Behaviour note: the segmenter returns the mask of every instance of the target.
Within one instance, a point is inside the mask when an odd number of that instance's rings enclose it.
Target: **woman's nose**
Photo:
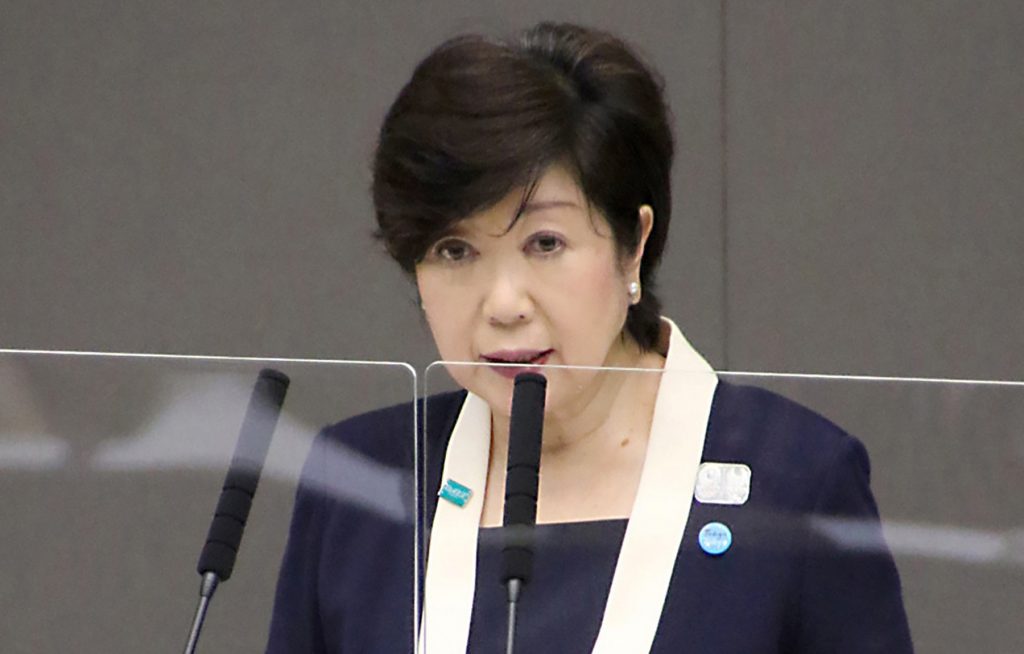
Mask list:
[[[527,321],[533,316],[534,306],[527,287],[526,279],[519,273],[515,271],[499,271],[493,277],[485,296],[482,308],[484,317],[491,325],[512,325]]]

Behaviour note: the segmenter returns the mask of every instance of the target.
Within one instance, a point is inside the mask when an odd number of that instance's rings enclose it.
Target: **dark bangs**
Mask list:
[[[386,117],[381,133],[374,168],[374,199],[382,239],[403,269],[410,273],[430,245],[454,223],[499,201],[515,188],[528,186],[550,162],[569,149],[569,139],[564,126],[574,121],[572,102],[555,78],[532,61],[502,45],[469,35],[446,43],[421,63]]]

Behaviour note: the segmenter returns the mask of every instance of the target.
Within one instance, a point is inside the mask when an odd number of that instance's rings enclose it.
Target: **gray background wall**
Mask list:
[[[406,283],[371,241],[368,164],[379,119],[418,59],[441,39],[465,30],[507,32],[541,18],[580,20],[619,32],[646,52],[667,78],[679,145],[673,231],[661,282],[668,310],[716,364],[722,368],[1018,379],[1024,376],[1024,278],[1021,174],[1024,170],[1023,8],[1019,2],[733,2],[421,3],[84,3],[2,1],[0,28],[0,345],[11,347],[429,359],[433,352]]]
[[[660,283],[667,310],[716,366],[728,369],[1012,379],[1024,379],[1024,223],[1020,211],[1024,194],[1024,5],[1016,0],[832,1],[482,2],[151,2],[143,3],[0,0],[0,347],[389,359],[425,364],[434,354],[408,284],[372,241],[368,164],[379,119],[416,63],[435,43],[462,31],[509,32],[540,19],[573,20],[613,30],[642,48],[666,77],[678,142],[673,229]]]

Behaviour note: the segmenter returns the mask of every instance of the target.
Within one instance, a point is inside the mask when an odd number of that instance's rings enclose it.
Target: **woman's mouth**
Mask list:
[[[541,350],[531,350],[521,349],[519,350],[503,350],[491,352],[480,356],[484,361],[494,364],[491,369],[498,374],[510,379],[532,367],[544,365],[555,350],[551,349]]]

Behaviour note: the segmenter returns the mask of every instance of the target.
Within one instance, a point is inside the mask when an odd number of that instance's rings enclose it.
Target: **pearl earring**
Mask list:
[[[633,281],[628,284],[627,290],[630,300],[633,305],[637,304],[640,300],[641,294],[641,290],[640,285],[637,281]]]

